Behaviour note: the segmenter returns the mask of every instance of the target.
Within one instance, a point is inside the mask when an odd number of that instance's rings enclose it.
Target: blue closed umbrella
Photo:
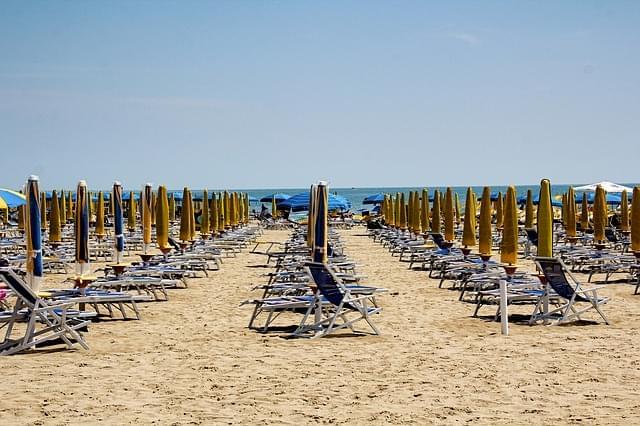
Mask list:
[[[326,183],[320,182],[317,187],[314,199],[314,223],[309,223],[309,225],[314,227],[314,235],[312,254],[313,262],[323,263],[327,263],[328,235],[328,193]]]
[[[363,203],[364,204],[380,204],[383,202],[384,198],[384,194],[380,193],[370,195],[364,198]]]
[[[42,242],[41,239],[41,227],[40,204],[43,200],[39,199],[40,195],[39,188],[39,178],[36,176],[30,176],[27,183],[26,192],[27,204],[25,218],[25,234],[27,246],[27,260],[26,264],[27,280],[32,289],[37,292],[39,289],[43,275]]]
[[[115,257],[116,263],[120,263],[122,261],[125,241],[123,231],[123,214],[122,187],[119,182],[115,182],[113,186],[114,210],[114,220],[115,242]]]

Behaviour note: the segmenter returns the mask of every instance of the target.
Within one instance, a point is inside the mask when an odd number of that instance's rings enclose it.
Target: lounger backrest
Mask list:
[[[26,302],[32,306],[36,304],[37,297],[22,279],[21,279],[12,271],[8,268],[0,268],[0,278],[18,295]]]
[[[585,301],[585,299],[575,294],[575,289],[569,281],[565,272],[564,266],[560,260],[555,258],[546,258],[542,259],[537,259],[536,261],[545,277],[547,282],[555,292],[557,294],[561,297],[567,299],[571,299],[575,296],[575,300],[580,301]]]
[[[343,302],[344,294],[339,287],[335,277],[329,270],[327,265],[321,263],[311,262],[306,264],[307,267],[313,279],[321,294],[330,302],[335,305],[338,305]],[[356,308],[347,303],[346,302],[343,306],[356,310]]]
[[[444,239],[443,235],[439,233],[430,233],[430,235],[435,244],[440,248],[444,248],[446,247],[443,247]]]

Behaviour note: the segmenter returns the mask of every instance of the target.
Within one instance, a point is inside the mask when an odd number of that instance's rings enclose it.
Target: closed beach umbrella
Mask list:
[[[244,210],[245,214],[245,223],[248,224],[250,219],[250,205],[249,194],[247,193],[246,192],[244,202],[245,206]]]
[[[401,230],[406,230],[407,228],[407,206],[406,206],[404,193],[400,193],[400,212],[399,217],[400,221],[399,225]]]
[[[495,203],[496,207],[495,209],[496,211],[496,227],[498,228],[502,228],[503,226],[504,215],[503,206],[503,197],[501,192],[499,192]]]
[[[217,208],[218,214],[218,232],[224,232],[225,228],[224,209],[223,194],[219,192],[218,197],[218,210]]]
[[[453,241],[455,237],[454,230],[454,206],[452,188],[448,187],[445,193],[444,219],[445,230],[444,237],[446,241]]]
[[[48,229],[47,207],[46,196],[45,192],[41,192],[39,199],[40,201],[40,211],[41,221],[40,225],[42,231]]]
[[[49,238],[49,243],[57,243],[62,240],[61,235],[60,217],[60,213],[58,199],[56,190],[53,190],[52,194],[51,205],[50,221]]]
[[[532,190],[528,189],[527,194],[525,209],[525,229],[529,229],[533,228],[534,222],[534,210],[533,201]]]
[[[277,218],[277,201],[275,197],[275,195],[272,199],[271,204],[272,202],[272,216],[274,219]]]
[[[152,195],[153,191],[150,183],[147,183],[144,188],[141,197],[141,216],[143,232],[143,253],[146,255],[152,240],[152,235],[151,214],[153,206],[152,205]]]
[[[622,194],[621,203],[621,218],[620,227],[621,231],[625,232],[629,232],[630,228],[629,223],[629,215],[628,200],[627,191],[623,190]]]
[[[400,192],[397,192],[394,204],[394,210],[395,226],[398,230],[400,227],[400,208],[401,210],[400,203],[401,201]]]
[[[455,221],[458,225],[459,224],[461,220],[461,205],[459,197],[459,195],[456,191],[454,194],[455,220]]]
[[[61,190],[59,200],[59,206],[60,224],[61,228],[64,228],[66,224],[67,217],[66,216],[67,212],[66,205],[66,197],[64,191],[65,190]]]
[[[215,192],[213,192],[212,197],[210,203],[210,223],[211,231],[212,235],[216,235],[218,231],[219,218],[218,217],[218,205]]]
[[[467,190],[464,215],[463,234],[463,239],[462,243],[464,247],[471,247],[476,245],[476,223],[475,202],[472,189],[470,186]]]
[[[80,180],[77,186],[76,193],[75,224],[75,267],[78,277],[83,277],[90,273],[89,240],[89,196],[87,186],[85,180]]]
[[[43,264],[42,253],[40,203],[39,180],[37,176],[30,176],[28,180],[26,188],[25,225],[25,235],[27,250],[26,266],[27,278],[27,282],[33,290],[35,292],[39,291],[43,275]]]
[[[136,209],[137,211],[135,198],[133,192],[130,192],[128,211],[127,225],[128,229],[130,232],[134,232],[136,227]]]
[[[68,194],[67,206],[67,210],[66,219],[69,221],[73,220],[74,216],[74,210],[75,212],[72,194],[70,191]]]
[[[422,231],[425,235],[430,230],[429,222],[429,208],[430,210],[429,202],[428,189],[423,189],[422,191],[420,217]]]
[[[640,187],[636,186],[633,190],[631,210],[631,248],[634,253],[640,252]]]
[[[229,193],[226,191],[224,191],[223,198],[224,214],[224,218],[225,228],[229,228],[231,226],[230,207]]]
[[[567,236],[571,238],[575,238],[577,234],[576,219],[576,207],[575,192],[573,187],[569,187],[567,194],[566,201],[567,210],[566,221],[566,230]]]
[[[515,265],[517,260],[518,236],[518,227],[517,212],[515,190],[514,186],[509,186],[507,192],[505,201],[504,212],[503,228],[501,246],[501,262],[510,265]]]
[[[597,243],[601,243],[605,241],[605,230],[607,219],[607,209],[604,189],[600,185],[596,189],[595,204],[594,202],[593,213],[594,237],[594,241]]]
[[[231,192],[229,195],[229,208],[230,222],[230,226],[233,228],[237,226],[237,222],[235,192]]]
[[[203,239],[208,239],[210,232],[210,227],[209,206],[208,191],[205,189],[203,192],[203,197],[201,217],[200,231]]]
[[[189,213],[188,217],[189,221],[190,242],[195,241],[196,237],[195,214],[194,203],[192,193],[190,189],[188,191],[188,199],[187,199],[189,207]]]
[[[188,188],[184,187],[183,191],[182,206],[180,218],[180,239],[184,244],[190,240],[190,226],[189,219]]]
[[[385,220],[389,226],[395,227],[395,206],[393,197],[389,194],[387,197],[387,215],[385,216]]]
[[[581,226],[583,232],[587,230],[589,227],[589,218],[588,203],[587,194],[583,192],[581,207],[581,216],[580,220]]]
[[[307,245],[311,248],[313,248],[315,239],[315,223],[317,199],[317,185],[311,185],[309,193],[309,211],[307,225]]]
[[[492,209],[490,195],[490,187],[484,187],[482,195],[480,210],[479,229],[479,254],[486,256],[491,256],[492,246],[492,229],[491,225],[492,219]]]
[[[313,262],[327,263],[328,227],[328,190],[325,182],[319,182],[317,189],[317,193],[314,208],[314,220],[313,225],[310,221],[309,226],[314,228],[314,240],[312,254]]]
[[[168,241],[169,237],[169,204],[167,194],[167,190],[165,186],[159,186],[156,201],[156,241],[158,247],[163,253],[171,248]]]
[[[152,227],[155,226],[156,222],[156,206],[157,198],[155,193],[152,189],[151,196],[150,210],[151,216],[151,223]]]
[[[553,223],[553,215],[551,201],[551,194],[550,181],[547,179],[543,179],[540,186],[539,201],[537,213],[538,250],[537,253],[538,257],[553,257],[553,233],[552,229]]]
[[[431,228],[433,233],[441,233],[441,205],[440,207],[441,198],[438,190],[434,190],[434,198],[432,212],[432,223]]]
[[[21,232],[25,230],[25,214],[26,206],[22,205],[17,208],[18,210],[18,228]]]
[[[124,254],[124,247],[125,245],[123,219],[124,221],[123,204],[122,196],[123,192],[120,182],[114,182],[111,196],[111,200],[113,204],[114,226],[114,258],[117,264],[122,262]]]
[[[96,211],[96,221],[95,230],[96,236],[100,239],[105,235],[104,216],[104,201],[103,192],[99,190],[98,195]]]
[[[175,196],[172,192],[171,194],[168,202],[169,208],[169,218],[170,222],[175,222],[176,218],[176,207]]]

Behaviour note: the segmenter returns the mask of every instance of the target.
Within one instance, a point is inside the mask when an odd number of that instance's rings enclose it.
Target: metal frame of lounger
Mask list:
[[[0,277],[13,291],[17,298],[11,317],[7,321],[5,336],[3,341],[0,345],[0,355],[7,355],[33,348],[45,342],[60,339],[71,349],[75,342],[88,351],[89,347],[79,330],[86,328],[90,321],[74,319],[70,314],[70,310],[77,302],[55,302],[47,301],[37,296],[15,272],[8,268],[2,267],[0,271]],[[27,319],[25,334],[19,339],[11,339],[15,322],[21,319]],[[36,331],[37,323],[43,324],[44,328]],[[26,313],[21,311],[26,308]]]
[[[592,309],[598,313],[606,324],[611,324],[599,306],[606,304],[609,298],[598,296],[596,287],[585,289],[581,288],[581,284],[574,276],[561,259],[557,258],[545,258],[537,257],[536,263],[540,271],[544,274],[546,281],[546,289],[538,300],[534,314],[530,320],[530,324],[542,321],[554,320],[553,325],[561,324],[576,319],[581,320],[581,315]],[[566,301],[554,309],[545,312],[543,307],[545,299],[551,290]],[[586,303],[586,307],[579,309],[576,308],[576,303]]]

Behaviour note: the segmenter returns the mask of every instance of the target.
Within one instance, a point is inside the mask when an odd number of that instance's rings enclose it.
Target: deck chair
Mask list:
[[[383,309],[375,303],[374,295],[380,290],[374,287],[368,287],[368,292],[363,285],[357,291],[344,285],[327,264],[311,262],[306,264],[305,269],[311,278],[316,287],[314,294],[315,301],[308,307],[298,328],[292,336],[308,336],[314,338],[326,336],[344,328],[349,328],[353,333],[363,334],[363,331],[357,331],[353,325],[361,321],[368,325],[373,335],[379,335],[380,331],[373,322],[371,318],[374,314],[380,313]]]
[[[81,317],[78,312],[71,309],[79,301],[63,301],[57,302],[47,301],[37,296],[25,282],[11,269],[2,266],[0,270],[0,279],[5,282],[17,297],[13,311],[4,319],[6,330],[4,339],[0,344],[0,355],[9,355],[29,349],[48,341],[61,340],[71,349],[75,342],[88,351],[89,347],[80,333],[80,329],[85,329],[90,322]],[[17,321],[26,321],[26,329],[23,336],[16,339],[11,339]]]
[[[555,320],[554,325],[564,323],[576,319],[580,320],[583,313],[593,309],[601,316],[605,323],[610,324],[600,306],[607,303],[608,298],[598,296],[596,288],[583,289],[578,281],[560,258],[536,258],[536,263],[540,271],[544,274],[547,284],[546,290],[539,299],[529,322],[531,324],[543,320]],[[545,299],[551,290],[561,298],[561,302],[554,308],[545,313],[542,308]]]

